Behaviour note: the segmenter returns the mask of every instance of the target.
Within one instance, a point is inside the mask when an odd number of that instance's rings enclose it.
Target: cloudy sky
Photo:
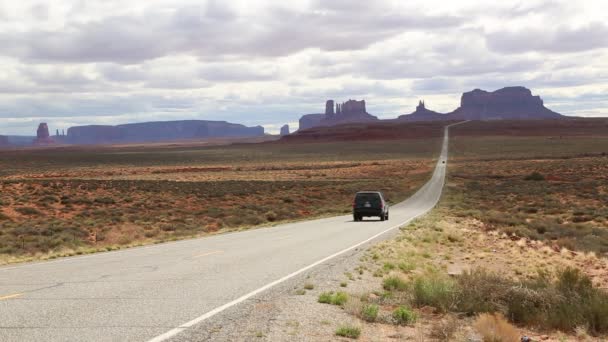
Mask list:
[[[295,124],[301,114],[322,112],[325,99],[367,99],[369,112],[385,119],[413,111],[418,99],[424,99],[431,109],[448,112],[458,106],[461,92],[478,88],[492,90],[511,85],[524,85],[542,97],[549,108],[567,115],[597,116],[608,115],[608,1],[506,1],[495,4],[489,1],[383,1],[321,0],[299,1],[205,1],[171,0],[35,1],[22,0],[0,2],[0,134],[33,134],[38,123],[46,120],[52,130],[82,124],[114,124],[155,120],[199,119],[224,120],[252,125],[264,125],[271,133],[284,123]]]

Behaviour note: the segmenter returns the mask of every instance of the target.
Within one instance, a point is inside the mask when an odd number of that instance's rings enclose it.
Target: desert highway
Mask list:
[[[389,222],[374,221],[354,222],[351,215],[286,224],[279,226],[117,251],[0,268],[0,341],[162,341],[171,339],[189,328],[278,284],[289,280],[332,258],[380,238],[433,208],[440,198],[445,179],[448,139],[446,127],[441,153],[431,179],[409,199],[391,207]]]

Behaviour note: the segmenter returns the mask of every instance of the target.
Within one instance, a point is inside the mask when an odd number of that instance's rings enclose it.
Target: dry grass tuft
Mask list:
[[[447,315],[445,318],[438,321],[433,325],[430,332],[430,336],[434,339],[438,341],[451,341],[458,330],[461,324],[455,316],[451,315]]]
[[[520,339],[520,335],[516,328],[507,321],[502,314],[480,314],[474,323],[474,327],[482,336],[484,342],[518,342]]]

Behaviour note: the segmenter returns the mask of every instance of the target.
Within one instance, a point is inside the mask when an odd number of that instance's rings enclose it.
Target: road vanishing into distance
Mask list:
[[[0,341],[165,341],[221,312],[335,257],[376,240],[432,209],[440,198],[445,178],[448,146],[448,128],[446,127],[441,153],[431,179],[412,197],[390,208],[390,220],[354,222],[351,215],[284,224],[278,226],[117,251],[0,268]]]

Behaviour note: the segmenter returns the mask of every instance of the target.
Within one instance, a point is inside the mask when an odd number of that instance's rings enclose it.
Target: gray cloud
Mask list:
[[[542,30],[538,29],[521,29],[517,31],[503,31],[491,33],[486,36],[488,45],[492,50],[504,53],[518,53],[532,51],[561,52],[576,52],[604,48],[608,47],[608,27],[604,23],[594,22],[581,27],[575,28],[566,27],[562,26],[555,29]]]
[[[8,54],[35,61],[84,63],[91,62],[108,62],[133,63],[148,59],[160,57],[170,52],[172,47],[172,41],[164,42],[157,40],[161,38],[155,32],[146,30],[147,21],[142,18],[124,17],[111,17],[98,22],[83,24],[75,24],[66,30],[58,31],[32,31],[24,33],[9,33],[0,36],[0,41],[6,42],[8,47]]]
[[[326,99],[333,99],[337,101],[345,101],[351,98],[374,98],[390,96],[402,96],[405,92],[405,90],[379,82],[353,82],[336,87],[305,87],[293,89],[290,93],[290,97],[303,101],[311,103],[318,103],[321,107]]]
[[[203,66],[198,72],[198,76],[205,80],[215,82],[233,82],[256,81],[265,81],[278,79],[278,72],[275,67],[266,66],[262,68],[242,63],[216,63]]]
[[[73,89],[73,87],[81,87],[93,84],[99,82],[94,78],[86,76],[82,71],[71,71],[57,68],[53,68],[50,70],[43,70],[33,67],[22,67],[20,71],[21,75],[34,83],[34,84],[42,86],[59,86]]]
[[[483,51],[472,53],[467,52],[463,54],[456,50],[450,51],[441,46],[437,48],[430,47],[428,51],[421,52],[404,49],[389,53],[379,54],[372,56],[352,56],[335,59],[332,64],[329,59],[312,60],[311,64],[313,68],[312,76],[322,78],[333,77],[345,74],[351,74],[373,79],[390,80],[421,78],[448,77],[457,77],[499,73],[503,74],[523,72],[537,69],[543,65],[543,59],[532,56],[505,57]]]
[[[449,78],[439,77],[415,80],[412,84],[411,90],[415,92],[430,93],[448,93],[456,91],[462,87],[462,83],[458,80]]]
[[[215,1],[201,7],[182,7],[172,12],[162,11],[151,11],[141,15],[107,17],[91,22],[72,22],[60,30],[53,31],[32,29],[25,32],[0,32],[0,42],[4,44],[1,54],[38,61],[49,61],[79,63],[96,62],[135,63],[164,56],[185,53],[191,53],[205,57],[216,58],[224,55],[283,56],[310,48],[318,48],[322,50],[355,50],[363,48],[409,29],[432,29],[458,26],[463,20],[452,16],[427,16],[421,13],[410,13],[400,14],[382,11],[373,12],[354,20],[346,20],[341,12],[319,13],[311,10],[303,12],[275,7],[265,9],[260,18],[240,17],[226,5]]]
[[[51,101],[47,96],[34,96],[20,97],[0,103],[0,118],[9,119],[15,119],[25,117],[44,117],[48,118],[59,117],[83,117],[129,115],[133,115],[137,113],[156,112],[188,112],[199,106],[200,99],[182,96],[143,95],[134,94],[130,95],[107,95],[102,98],[98,98],[93,95],[81,95],[64,98],[59,101]]]
[[[103,76],[106,80],[114,82],[139,82],[144,80],[147,78],[146,73],[141,66],[125,66],[117,64],[109,63],[105,63],[98,65],[97,69]]]

